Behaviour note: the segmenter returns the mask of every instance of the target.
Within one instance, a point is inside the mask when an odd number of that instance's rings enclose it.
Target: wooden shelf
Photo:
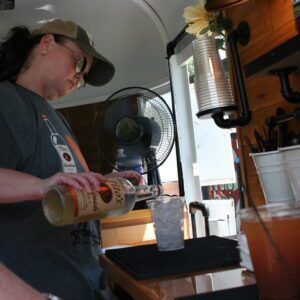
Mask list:
[[[296,67],[300,70],[300,35],[296,35],[296,36],[288,40],[282,44],[263,55],[251,62],[244,66],[245,76],[248,77],[261,76],[265,76],[270,75],[269,71],[276,69],[286,67]]]
[[[152,223],[151,214],[149,209],[144,209],[142,210],[137,210],[131,211],[124,215],[111,217],[107,217],[100,220],[101,224],[101,228],[102,230],[114,228],[130,226],[134,226],[143,224]]]

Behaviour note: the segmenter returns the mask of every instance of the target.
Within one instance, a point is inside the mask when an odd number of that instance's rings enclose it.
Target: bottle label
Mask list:
[[[75,216],[79,217],[97,214],[113,210],[121,209],[125,207],[125,192],[123,187],[121,183],[116,180],[111,180],[104,183],[101,183],[99,192],[95,192],[89,193],[85,191],[73,190],[72,194],[74,198],[76,210],[75,211]]]

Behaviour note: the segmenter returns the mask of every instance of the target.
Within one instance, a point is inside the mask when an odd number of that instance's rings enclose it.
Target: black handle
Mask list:
[[[193,238],[196,238],[197,236],[195,218],[195,214],[197,210],[200,210],[204,218],[205,224],[205,230],[206,236],[210,236],[209,222],[208,221],[209,215],[209,211],[205,205],[203,203],[195,201],[196,202],[191,202],[189,205],[189,211],[191,215],[192,227],[193,234]]]

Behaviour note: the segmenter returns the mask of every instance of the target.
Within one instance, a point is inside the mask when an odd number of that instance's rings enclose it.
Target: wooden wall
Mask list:
[[[76,137],[83,155],[84,156],[91,171],[99,172],[104,173],[108,173],[112,170],[107,166],[104,163],[100,158],[99,151],[96,138],[96,116],[98,111],[100,107],[100,102],[95,104],[91,104],[68,108],[60,109],[58,111],[63,114],[66,119],[69,123]]]
[[[297,34],[292,4],[292,0],[250,0],[227,11],[228,16],[233,20],[235,26],[242,20],[249,23],[251,33],[250,42],[246,47],[240,45],[239,49],[241,64],[244,65],[252,61]],[[243,179],[249,192],[256,204],[263,204],[265,201],[254,165],[249,155],[249,149],[243,139],[246,135],[254,145],[255,143],[253,132],[255,128],[260,131],[265,122],[266,117],[275,115],[277,107],[282,107],[288,112],[292,111],[298,106],[294,104],[290,104],[281,97],[279,79],[275,76],[263,76],[265,77],[246,78],[245,82],[248,98],[249,105],[252,112],[252,119],[250,124],[238,130],[242,157],[241,156],[244,179]],[[291,77],[291,86],[300,92],[300,74],[294,73]],[[289,126],[295,127],[299,130],[299,124],[295,121],[290,121]]]
[[[103,174],[110,173],[113,169],[115,155],[117,146],[115,140],[111,138],[112,130],[101,127],[104,121],[111,120],[111,128],[115,128],[117,119],[118,121],[121,116],[135,116],[137,108],[136,104],[137,102],[136,97],[127,96],[117,103],[116,101],[110,101],[110,106],[108,103],[103,106],[104,102],[84,105],[57,110],[66,118],[77,139],[83,155],[84,156],[91,171],[99,172]],[[105,154],[106,161],[101,154],[100,148]],[[104,114],[107,118],[103,121]]]

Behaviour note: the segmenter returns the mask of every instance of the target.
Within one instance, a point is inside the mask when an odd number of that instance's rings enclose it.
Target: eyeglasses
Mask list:
[[[74,54],[78,56],[80,56],[79,57],[75,65],[75,70],[76,74],[83,73],[87,65],[87,58],[78,52],[74,50],[63,44],[58,44],[61,46],[67,49],[72,52],[73,56]],[[78,89],[81,88],[85,87],[86,83],[84,79],[81,79],[78,83],[77,87]]]

